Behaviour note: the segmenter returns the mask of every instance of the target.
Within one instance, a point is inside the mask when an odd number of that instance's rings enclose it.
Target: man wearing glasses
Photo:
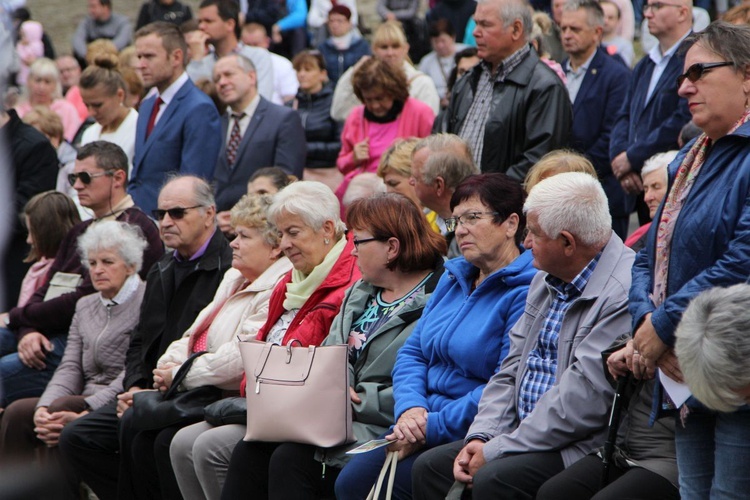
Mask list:
[[[640,174],[644,161],[657,153],[678,148],[677,139],[682,128],[691,118],[686,101],[678,96],[676,78],[683,71],[684,55],[680,54],[679,47],[692,28],[692,2],[688,0],[671,0],[667,2],[649,0],[643,7],[644,16],[648,21],[649,32],[660,42],[635,67],[629,89],[612,130],[610,145],[610,155],[613,173],[620,181],[623,190],[631,196],[631,207],[634,202],[634,197],[643,191]]]
[[[153,371],[159,358],[173,341],[181,337],[203,308],[209,304],[232,260],[232,253],[227,240],[216,227],[216,210],[212,189],[205,180],[192,176],[178,176],[167,182],[159,194],[158,207],[152,213],[160,222],[159,232],[166,246],[173,250],[162,257],[148,274],[145,293],[139,321],[131,336],[127,357],[123,385],[127,390],[118,396],[117,400],[67,425],[60,437],[59,447],[72,469],[102,498],[136,498],[130,467],[131,461],[119,457],[132,457],[131,445],[133,431],[128,424],[134,393],[152,387]]]
[[[118,220],[139,226],[148,243],[143,256],[143,264],[140,274],[144,280],[150,268],[163,254],[163,247],[155,224],[139,209],[135,207],[132,199],[126,192],[128,160],[120,146],[104,141],[96,141],[80,148],[73,173],[68,176],[68,181],[78,193],[81,205],[91,210],[95,218],[75,225],[63,240],[44,284],[23,307],[16,307],[0,316],[0,363],[0,379],[3,389],[0,407],[5,407],[16,399],[40,396],[61,360],[67,341],[68,331],[78,298],[95,292],[89,274],[82,264],[76,241],[91,225],[103,220]]]

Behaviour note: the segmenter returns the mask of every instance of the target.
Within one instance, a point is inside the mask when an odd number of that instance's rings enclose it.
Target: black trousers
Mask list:
[[[65,426],[60,437],[59,446],[63,462],[75,472],[96,494],[102,500],[115,500],[118,496],[118,473],[120,465],[120,446],[118,433],[120,421],[116,414],[116,403],[111,403],[76,420]]]
[[[465,491],[463,498],[470,498],[475,500],[490,499],[505,499],[509,500],[524,499],[533,500],[539,488],[546,480],[556,475],[564,469],[564,464],[559,452],[542,452],[511,455],[488,462],[474,475],[472,488]],[[422,454],[415,463],[412,474],[413,496],[414,500],[443,499],[454,484],[453,465],[455,458],[463,447],[463,441],[459,441],[437,447]]]
[[[162,499],[180,499],[181,495],[172,470],[169,454],[171,439],[180,427],[150,432],[138,432],[131,425],[132,410],[126,411],[120,419],[116,414],[116,403],[111,403],[68,424],[61,434],[59,445],[64,460],[83,481],[87,483],[101,500]]]
[[[600,500],[678,500],[680,496],[677,488],[666,479],[655,473],[639,467],[621,468],[611,463],[609,474],[609,484],[602,489],[601,480],[603,467],[601,458],[595,455],[589,455],[569,467],[564,471],[549,480],[538,490],[537,499],[542,500],[561,500],[574,499],[587,500],[591,499]]]
[[[269,443],[240,441],[233,452],[222,494],[222,500],[235,500],[240,498],[281,500],[292,499],[296,500],[326,498],[334,498],[334,485],[340,469],[332,467],[325,467],[314,458],[316,447],[293,443]]]

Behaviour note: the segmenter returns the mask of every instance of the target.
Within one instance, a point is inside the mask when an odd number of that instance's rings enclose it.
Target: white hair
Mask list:
[[[336,237],[340,237],[345,230],[345,226],[340,217],[340,205],[337,198],[329,187],[322,183],[315,181],[298,181],[289,185],[273,196],[274,200],[268,212],[268,219],[275,225],[280,215],[284,212],[299,216],[306,225],[317,231],[321,229],[326,221],[334,221]]]
[[[386,192],[386,187],[382,179],[377,174],[370,172],[366,172],[354,177],[347,188],[342,200],[342,205],[346,208],[353,202],[358,199],[371,197]]]
[[[537,217],[540,228],[549,238],[556,238],[564,231],[571,232],[584,246],[596,246],[606,244],[610,237],[612,220],[609,211],[607,198],[599,181],[588,174],[577,172],[568,172],[555,175],[540,182],[532,188],[524,205],[524,214],[534,213]]]
[[[133,266],[137,273],[141,269],[144,251],[148,245],[140,228],[127,223],[116,221],[106,221],[92,224],[78,239],[78,251],[82,258],[82,263],[85,268],[89,268],[89,256],[92,252],[111,251],[119,255],[128,266]]]
[[[675,333],[676,337],[675,350],[685,380],[694,396],[708,408],[729,413],[746,404],[743,398],[734,391],[750,385],[750,373],[747,369],[747,363],[750,358],[750,338],[747,334],[747,326],[750,321],[750,284],[740,284],[725,288],[716,288],[705,291],[694,298],[685,311]]]
[[[674,160],[678,153],[678,150],[671,150],[663,153],[657,153],[645,161],[641,171],[641,177],[643,177],[650,173],[664,168],[664,174],[666,179],[667,174],[666,170],[669,164]]]

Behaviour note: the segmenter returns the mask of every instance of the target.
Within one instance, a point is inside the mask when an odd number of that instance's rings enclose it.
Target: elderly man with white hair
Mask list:
[[[510,331],[511,345],[509,354],[482,394],[477,415],[464,440],[439,447],[425,453],[416,461],[412,478],[415,499],[444,497],[449,489],[471,484],[473,498],[534,498],[541,484],[602,444],[605,438],[608,409],[613,393],[602,369],[601,352],[620,336],[630,331],[630,316],[627,310],[627,297],[634,254],[612,230],[606,195],[598,181],[585,173],[564,173],[542,181],[532,189],[524,206],[529,232],[524,244],[533,251],[533,265],[541,270],[531,284],[523,316]]]

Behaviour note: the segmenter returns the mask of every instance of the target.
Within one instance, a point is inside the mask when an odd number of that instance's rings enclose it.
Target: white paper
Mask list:
[[[676,408],[680,408],[683,404],[692,394],[687,384],[677,382],[667,376],[659,369],[657,369],[660,382],[674,404]]]

